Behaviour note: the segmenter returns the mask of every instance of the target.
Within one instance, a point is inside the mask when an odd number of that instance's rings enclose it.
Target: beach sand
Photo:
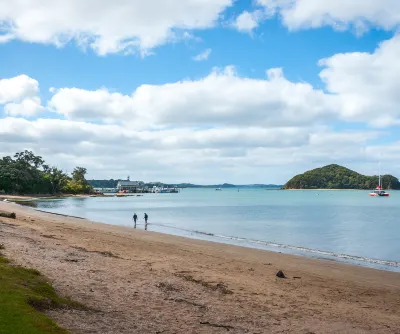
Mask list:
[[[400,274],[326,261],[318,260],[167,235],[146,231],[91,222],[84,220],[39,212],[10,203],[0,202],[0,210],[17,212],[17,220],[0,218],[0,240],[5,246],[4,254],[16,264],[37,269],[47,276],[58,292],[84,304],[92,309],[86,310],[54,310],[47,313],[59,324],[74,333],[303,333],[400,333]],[[277,278],[275,274],[281,269],[287,276],[286,280]]]

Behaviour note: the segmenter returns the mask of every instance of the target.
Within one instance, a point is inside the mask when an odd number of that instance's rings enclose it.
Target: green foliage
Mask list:
[[[72,173],[72,179],[69,180],[66,184],[63,189],[64,192],[74,194],[87,194],[91,192],[92,188],[85,178],[85,176],[87,172],[86,168],[80,167],[76,167]]]
[[[0,333],[28,333],[32,334],[39,333],[68,333],[59,327],[50,319],[44,314],[38,311],[50,308],[65,307],[76,307],[80,305],[67,299],[59,297],[45,279],[38,271],[24,268],[11,266],[5,258],[0,256]]]
[[[68,184],[70,177],[61,170],[56,167],[50,167],[52,168],[48,168],[44,177],[49,181],[52,187],[52,193],[55,194],[60,193],[63,188]]]
[[[111,180],[88,180],[88,183],[94,188],[116,188],[119,180],[109,179]]]
[[[71,193],[77,194],[80,193],[91,193],[91,188],[85,179],[86,169],[81,167],[77,167],[72,174],[72,178],[56,167],[49,167],[40,156],[35,156],[31,151],[23,151],[25,152],[16,153],[13,158],[8,156],[0,159],[0,191],[12,194],[58,194],[63,192],[68,193],[71,188]]]
[[[374,189],[378,184],[378,176],[365,176],[349,169],[335,164],[332,164],[324,167],[305,172],[304,174],[300,174],[294,177],[285,184],[284,189]],[[384,189],[400,189],[400,183],[398,179],[390,175],[384,175],[382,178],[382,184]]]
[[[6,192],[11,193],[48,193],[51,185],[48,180],[44,177],[46,167],[42,158],[34,156],[33,152],[26,151],[15,154],[14,159],[10,157],[5,157],[0,160],[0,188]]]

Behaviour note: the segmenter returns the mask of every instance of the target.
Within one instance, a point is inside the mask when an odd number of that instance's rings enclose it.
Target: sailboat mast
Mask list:
[[[381,162],[379,162],[379,186],[382,190],[382,186],[381,173]]]

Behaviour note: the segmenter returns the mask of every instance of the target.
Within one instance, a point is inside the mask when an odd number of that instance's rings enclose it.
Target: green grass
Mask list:
[[[0,333],[5,333],[9,334],[18,333],[26,333],[30,334],[43,333],[67,333],[67,331],[59,327],[41,311],[57,308],[83,308],[83,306],[66,298],[58,297],[51,285],[47,283],[45,278],[36,269],[27,269],[10,265],[8,260],[0,255]]]

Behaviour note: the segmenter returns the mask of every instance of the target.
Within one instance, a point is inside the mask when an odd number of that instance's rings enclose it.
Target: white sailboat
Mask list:
[[[376,197],[387,197],[391,195],[383,190],[382,189],[382,180],[380,168],[380,163],[379,166],[379,179],[377,188],[370,193],[369,192],[369,196]]]

